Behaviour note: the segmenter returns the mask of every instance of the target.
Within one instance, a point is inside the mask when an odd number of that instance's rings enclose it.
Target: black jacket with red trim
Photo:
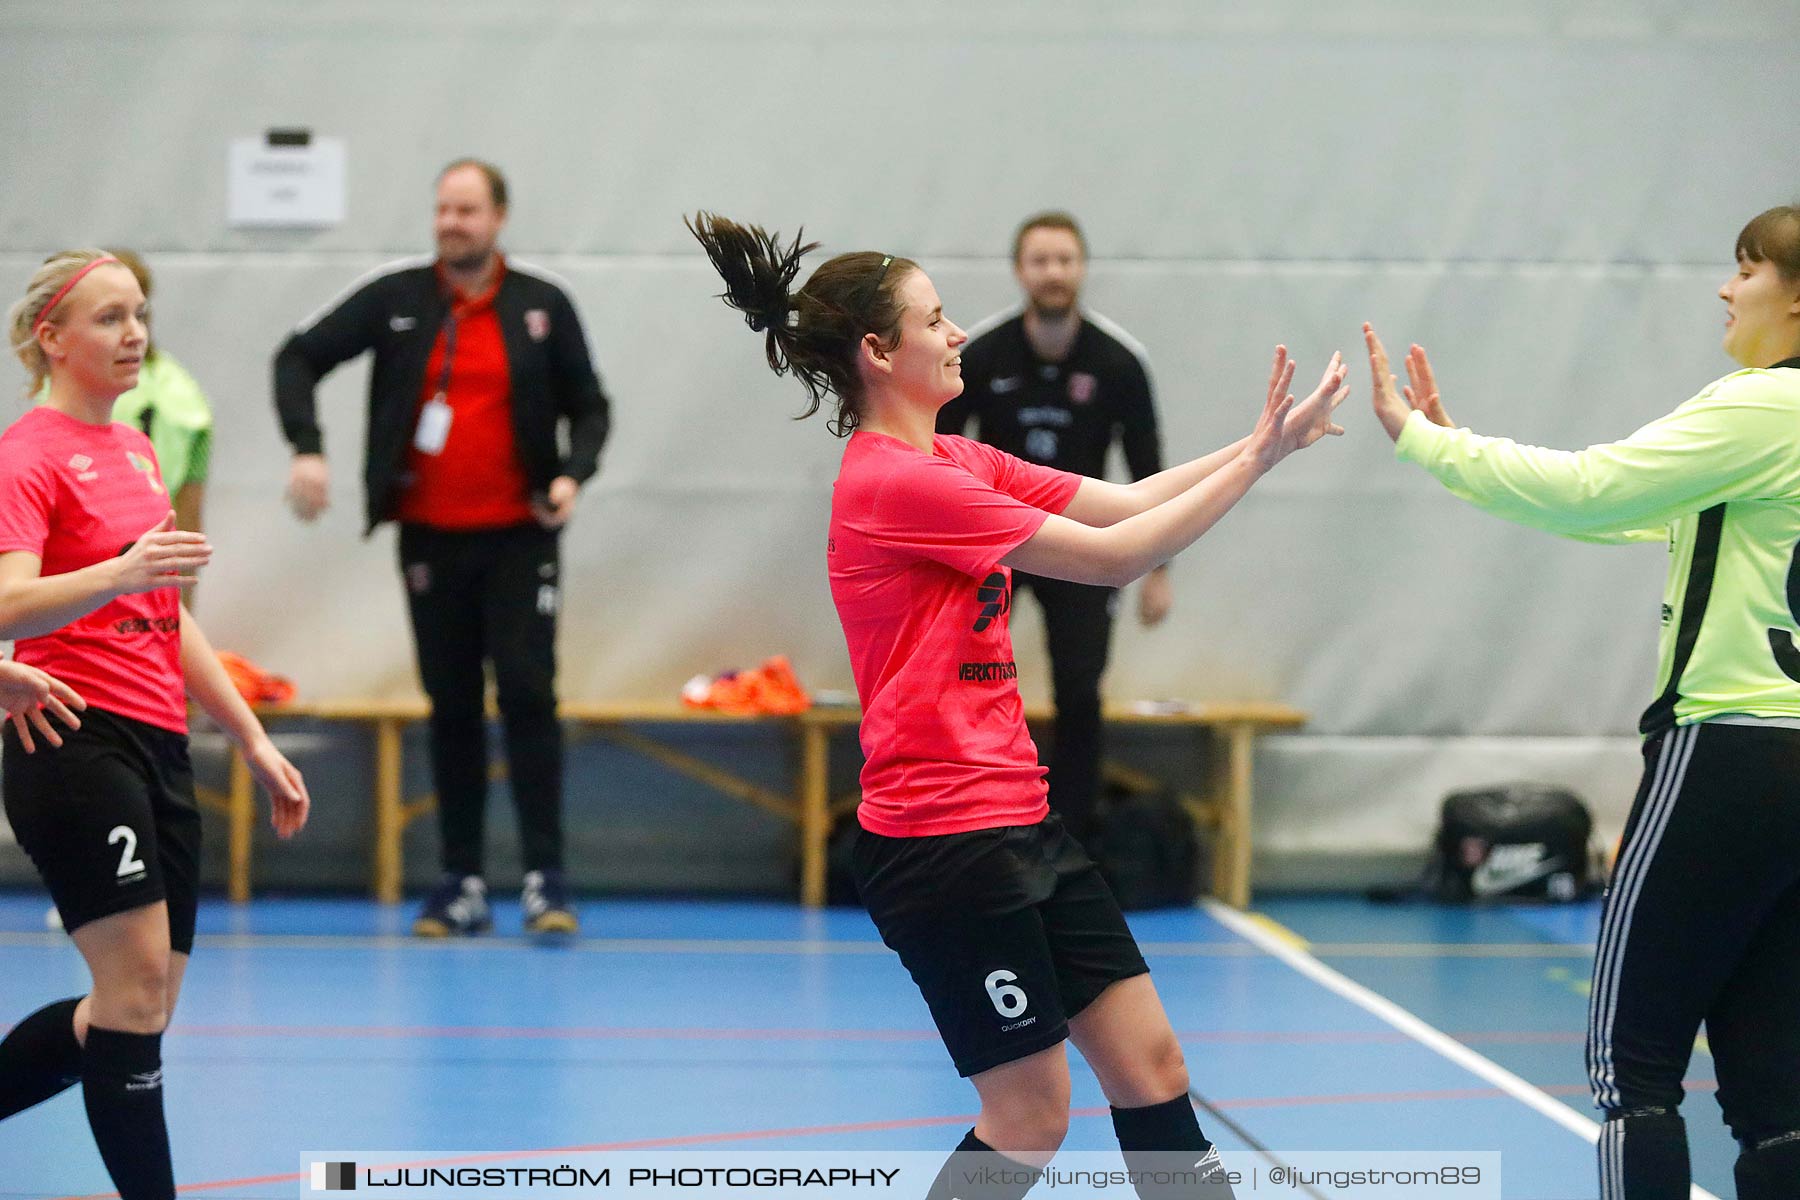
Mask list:
[[[315,393],[320,379],[339,364],[373,350],[364,474],[367,532],[391,518],[417,418],[427,362],[451,306],[431,259],[414,259],[388,265],[356,282],[341,300],[305,321],[287,338],[273,359],[274,397],[284,434],[296,453],[323,453],[323,437],[317,420]],[[509,259],[493,304],[502,332],[512,387],[511,413],[518,453],[534,497],[541,497],[553,479],[566,474],[581,483],[593,475],[610,428],[610,407],[592,363],[579,317],[563,288],[535,270]]]

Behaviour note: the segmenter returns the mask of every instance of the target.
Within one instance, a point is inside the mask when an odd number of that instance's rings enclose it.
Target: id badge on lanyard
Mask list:
[[[441,454],[446,445],[452,422],[453,412],[447,400],[457,332],[457,322],[453,312],[447,321],[442,369],[436,394],[421,407],[413,441],[413,447],[421,453],[434,456]]]

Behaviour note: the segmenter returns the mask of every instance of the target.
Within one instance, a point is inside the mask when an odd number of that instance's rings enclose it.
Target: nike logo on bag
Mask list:
[[[1475,868],[1470,877],[1470,890],[1477,895],[1493,895],[1500,894],[1566,869],[1559,859],[1544,860],[1545,848],[1540,843],[1523,846],[1496,846],[1488,858]]]

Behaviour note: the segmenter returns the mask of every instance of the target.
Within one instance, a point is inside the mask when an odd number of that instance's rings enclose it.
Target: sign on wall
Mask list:
[[[346,217],[346,144],[342,138],[312,136],[308,130],[270,130],[264,137],[232,139],[228,150],[228,224],[234,227],[271,228],[323,228],[341,224]]]

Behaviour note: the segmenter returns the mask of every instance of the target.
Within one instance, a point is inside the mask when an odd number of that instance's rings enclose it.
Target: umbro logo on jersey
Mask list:
[[[990,391],[995,394],[1007,394],[1018,390],[1023,385],[1023,379],[1017,376],[996,377],[990,380]]]
[[[68,466],[77,473],[76,477],[78,481],[86,482],[98,478],[98,472],[91,469],[94,465],[92,459],[88,456],[78,453],[69,460]]]
[[[981,633],[988,629],[994,620],[1008,611],[1010,604],[1010,581],[1005,571],[994,571],[977,587],[977,601],[981,608],[973,627],[974,632]]]
[[[414,329],[417,325],[417,318],[412,316],[395,315],[389,318],[389,328],[395,332],[405,332]]]

